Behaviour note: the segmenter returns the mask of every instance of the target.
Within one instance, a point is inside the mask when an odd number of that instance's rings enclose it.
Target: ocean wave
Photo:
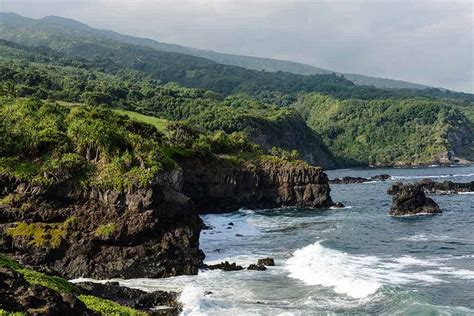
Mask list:
[[[190,315],[197,316],[206,315],[202,310],[202,300],[204,296],[204,292],[200,288],[193,286],[185,286],[182,291],[178,299],[181,304],[183,305],[183,309],[181,315],[185,316]]]
[[[434,178],[432,179],[438,178],[442,178],[461,177],[473,177],[474,175],[474,173],[470,173],[468,174],[454,174],[434,175],[427,175],[407,176],[391,176],[391,180],[412,180],[428,178]]]
[[[350,297],[359,299],[368,297],[374,294],[385,285],[399,285],[413,283],[422,284],[445,283],[444,277],[469,278],[474,275],[474,271],[468,270],[459,270],[455,268],[443,265],[440,261],[415,258],[410,256],[404,256],[396,258],[359,255],[353,255],[340,251],[324,247],[321,240],[315,243],[297,250],[291,258],[287,260],[286,265],[290,277],[300,280],[308,285],[316,285],[331,288],[338,294],[344,294]],[[428,268],[429,270],[413,273],[408,270],[419,268]]]
[[[335,210],[340,209],[350,209],[354,208],[352,206],[348,206],[340,207],[333,206],[328,209],[337,209]]]

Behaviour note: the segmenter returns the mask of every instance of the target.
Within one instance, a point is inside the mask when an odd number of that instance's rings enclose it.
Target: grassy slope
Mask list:
[[[113,109],[114,112],[122,115],[126,115],[132,119],[133,120],[144,123],[152,125],[156,127],[158,131],[160,131],[164,133],[166,131],[166,127],[169,122],[169,120],[161,118],[150,116],[145,115],[132,111],[125,110],[121,109]]]

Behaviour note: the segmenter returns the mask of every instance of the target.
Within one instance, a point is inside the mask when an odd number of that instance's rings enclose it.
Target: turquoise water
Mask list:
[[[441,215],[396,218],[388,215],[392,198],[385,192],[393,181],[412,181],[426,177],[441,181],[448,180],[463,182],[474,180],[474,167],[440,167],[412,169],[340,170],[328,172],[330,179],[347,175],[368,177],[375,174],[388,173],[393,177],[391,181],[346,185],[332,185],[333,199],[344,203],[348,208],[318,211],[293,209],[243,210],[230,214],[203,216],[204,222],[217,228],[201,232],[201,247],[206,253],[206,262],[211,263],[226,260],[246,265],[268,256],[275,258],[276,266],[264,271],[239,271],[235,272],[205,271],[196,276],[184,276],[158,280],[148,279],[125,280],[123,284],[146,289],[168,289],[184,291],[180,299],[185,305],[184,315],[289,315],[367,313],[411,315],[474,315],[474,195],[433,196],[443,211]]]

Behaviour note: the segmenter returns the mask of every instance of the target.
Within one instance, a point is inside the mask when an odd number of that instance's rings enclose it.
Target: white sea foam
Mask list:
[[[197,316],[206,315],[201,309],[202,299],[204,296],[204,292],[200,288],[192,286],[185,286],[183,289],[179,298],[179,302],[183,305],[183,310],[181,315],[186,316]]]
[[[474,192],[458,192],[458,194],[463,195],[474,195]]]
[[[436,260],[419,259],[409,256],[397,257],[399,258],[355,255],[351,255],[344,252],[324,247],[320,241],[315,243],[295,251],[292,257],[286,261],[286,266],[290,277],[303,281],[306,285],[318,285],[331,288],[338,294],[344,294],[353,298],[365,298],[375,293],[384,285],[399,285],[411,283],[428,284],[447,282],[443,278],[448,277],[471,279],[474,275],[474,271],[468,270],[461,270],[447,266]],[[423,272],[418,270],[425,267],[430,269]]]
[[[350,209],[354,208],[352,206],[348,206],[340,207],[333,206],[329,208],[332,209]]]

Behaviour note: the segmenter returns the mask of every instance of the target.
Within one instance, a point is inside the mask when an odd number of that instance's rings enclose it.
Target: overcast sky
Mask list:
[[[74,1],[44,0],[0,0],[0,11],[11,11],[34,18],[50,15],[56,15],[77,19],[94,27],[113,30],[122,33],[155,39],[161,41],[229,53],[292,60],[342,72],[357,73],[404,80],[461,91],[474,92],[474,39],[473,0],[446,1],[426,0],[409,1],[355,0],[348,1],[258,0],[78,0]]]

